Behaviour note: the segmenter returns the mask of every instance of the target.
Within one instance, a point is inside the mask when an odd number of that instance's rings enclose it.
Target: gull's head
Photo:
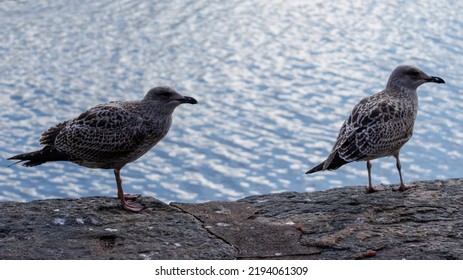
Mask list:
[[[402,88],[410,90],[415,90],[421,85],[425,83],[431,82],[436,83],[446,83],[442,78],[434,76],[430,76],[422,71],[416,67],[409,65],[401,65],[394,69],[394,70],[391,74],[388,82],[387,87],[393,87]]]
[[[186,96],[180,94],[172,88],[163,86],[161,86],[150,89],[146,95],[143,100],[146,101],[154,101],[158,103],[170,104],[177,106],[183,103],[197,104],[197,102],[194,98]]]
[[[194,104],[198,103],[196,99],[188,96],[183,96],[173,89],[165,86],[161,86],[150,89],[142,101],[142,103],[146,109],[153,113],[164,114],[172,114],[176,107],[183,103],[187,103]]]

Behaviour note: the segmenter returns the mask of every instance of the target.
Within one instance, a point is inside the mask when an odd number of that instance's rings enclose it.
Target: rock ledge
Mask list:
[[[0,202],[2,213],[0,220],[0,259],[365,259],[463,259],[463,178],[408,183],[417,187],[402,193],[391,191],[392,186],[386,186],[386,191],[370,194],[365,193],[363,187],[347,187],[318,192],[304,193],[291,192],[247,197],[235,202],[224,202],[216,201],[198,204],[172,203],[168,205],[151,197],[142,197],[137,200],[147,208],[140,213],[129,213],[118,208],[116,198],[100,197],[87,197],[76,199],[55,199],[26,202]]]

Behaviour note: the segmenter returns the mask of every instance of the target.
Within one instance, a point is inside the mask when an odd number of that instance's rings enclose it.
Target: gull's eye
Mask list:
[[[162,92],[161,92],[157,95],[163,99],[166,99],[170,97],[170,92],[164,91]]]
[[[417,70],[413,69],[411,70],[410,70],[406,73],[409,75],[413,77],[417,77],[419,76],[419,72]]]

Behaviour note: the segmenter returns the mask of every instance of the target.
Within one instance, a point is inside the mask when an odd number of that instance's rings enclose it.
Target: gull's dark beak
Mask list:
[[[197,100],[193,98],[188,96],[184,96],[183,98],[177,99],[179,102],[184,103],[196,104],[198,103]]]
[[[434,76],[432,76],[429,78],[425,80],[428,82],[441,83],[445,83],[445,82],[442,78]]]

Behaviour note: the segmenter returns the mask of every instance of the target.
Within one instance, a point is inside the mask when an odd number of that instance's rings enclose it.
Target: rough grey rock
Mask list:
[[[246,198],[240,201],[258,205],[259,211],[256,220],[264,224],[277,221],[281,223],[294,222],[301,234],[299,242],[300,246],[317,249],[321,252],[302,258],[329,259],[359,259],[370,257],[377,259],[463,259],[463,192],[461,179],[412,183],[417,187],[403,193],[390,190],[366,195],[362,187],[345,187],[324,192],[304,193],[290,193],[282,194],[277,198],[270,195]],[[287,252],[287,258],[292,256],[291,252]]]
[[[117,198],[97,197],[87,197],[79,199],[58,199],[35,201],[26,203],[8,202],[1,202],[2,214],[0,218],[0,259],[233,259],[236,253],[235,249],[211,234],[193,217],[153,198],[147,197],[142,197],[138,200],[147,208],[140,213],[128,212],[117,206]]]
[[[304,193],[291,192],[247,197],[235,202],[210,202],[198,204],[174,203],[168,205],[149,197],[141,197],[139,201],[146,209],[140,213],[131,213],[114,206],[117,198],[89,197],[77,199],[58,199],[26,202],[1,202],[0,233],[0,259],[365,259],[463,259],[463,178],[410,183],[417,187],[403,192],[391,191],[392,186],[386,186],[386,191],[366,194],[363,187],[347,187],[318,192]]]

